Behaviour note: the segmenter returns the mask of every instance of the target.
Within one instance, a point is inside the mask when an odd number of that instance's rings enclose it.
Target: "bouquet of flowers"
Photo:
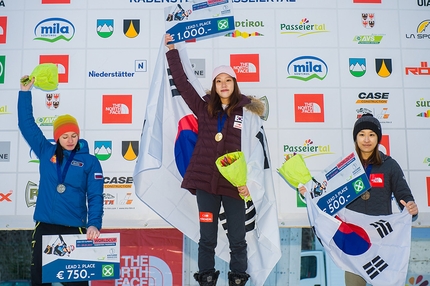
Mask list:
[[[56,64],[50,63],[46,63],[37,65],[32,72],[29,77],[22,80],[22,83],[25,85],[29,83],[33,77],[35,78],[34,85],[36,87],[46,91],[53,90],[57,89],[58,83],[58,68]]]
[[[239,151],[232,152],[221,156],[217,159],[215,163],[219,171],[233,186],[237,187],[246,185],[247,177],[247,167],[244,156],[243,152]],[[251,200],[251,196],[244,197],[240,195],[246,202]]]
[[[303,158],[300,154],[295,154],[291,155],[287,155],[286,160],[281,167],[282,168],[277,169],[278,173],[292,186],[295,188],[299,188],[299,185],[304,185],[309,182],[312,178],[308,168],[307,168]]]

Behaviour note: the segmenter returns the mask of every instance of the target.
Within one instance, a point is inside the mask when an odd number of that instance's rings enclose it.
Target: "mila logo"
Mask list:
[[[75,28],[73,24],[69,21],[63,18],[48,18],[38,23],[35,28],[34,31],[35,36],[34,40],[39,40],[48,42],[53,43],[61,40],[70,41],[74,36],[75,32]]]

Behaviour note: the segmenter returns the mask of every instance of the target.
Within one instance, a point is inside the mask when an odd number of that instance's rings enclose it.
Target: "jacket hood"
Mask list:
[[[380,151],[379,151],[382,161],[384,162],[392,158],[390,157],[392,156],[387,155]]]
[[[261,117],[264,114],[265,110],[265,104],[260,100],[254,96],[245,96],[252,101],[244,106],[244,107],[253,113]]]

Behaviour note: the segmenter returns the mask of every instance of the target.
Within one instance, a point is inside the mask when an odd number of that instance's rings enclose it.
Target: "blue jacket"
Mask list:
[[[42,132],[35,122],[33,115],[31,91],[20,91],[18,101],[18,125],[23,136],[39,159],[40,163],[39,167],[40,177],[36,207],[33,217],[35,221],[40,222],[76,227],[85,227],[94,226],[100,230],[102,225],[103,207],[103,177],[101,165],[97,158],[89,153],[88,142],[82,139],[79,140],[80,148],[77,152],[68,170],[63,184],[67,187],[64,193],[57,193],[57,186],[59,182],[55,160],[55,154],[56,146],[46,139]],[[63,170],[71,151],[63,150],[64,156],[61,171]]]

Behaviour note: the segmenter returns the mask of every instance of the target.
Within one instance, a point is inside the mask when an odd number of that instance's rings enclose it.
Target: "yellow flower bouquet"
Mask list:
[[[247,167],[243,152],[241,151],[234,152],[228,153],[219,157],[215,162],[216,165],[219,171],[223,176],[226,179],[234,186],[237,187],[246,185],[247,177]],[[251,196],[244,197],[240,195],[246,202],[251,200]]]

